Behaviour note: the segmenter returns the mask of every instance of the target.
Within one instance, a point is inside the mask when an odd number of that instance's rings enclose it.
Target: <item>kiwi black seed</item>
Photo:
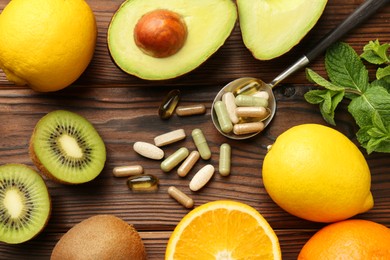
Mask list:
[[[106,150],[104,142],[92,124],[85,118],[80,115],[73,112],[62,110],[57,110],[49,113],[39,120],[34,129],[30,142],[30,155],[37,168],[44,174],[56,181],[67,184],[78,184],[90,181],[97,177],[103,169],[106,159]]]
[[[31,239],[41,232],[46,225],[49,219],[51,211],[51,202],[47,187],[41,176],[34,170],[27,165],[19,164],[5,164],[0,167],[0,241],[12,244],[17,244],[25,242]]]

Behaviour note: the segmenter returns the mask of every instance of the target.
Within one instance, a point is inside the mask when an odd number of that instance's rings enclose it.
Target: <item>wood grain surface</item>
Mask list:
[[[83,75],[71,86],[63,90],[51,93],[37,93],[25,86],[14,86],[0,71],[0,164],[11,163],[22,163],[33,166],[28,154],[29,139],[36,123],[44,114],[57,109],[65,109],[79,113],[91,121],[104,139],[107,150],[106,166],[98,178],[89,183],[75,186],[68,186],[46,180],[52,199],[52,215],[45,230],[31,241],[17,245],[0,244],[0,259],[48,259],[55,244],[66,231],[84,219],[97,214],[113,214],[134,225],[139,232],[146,246],[148,259],[163,259],[167,242],[172,231],[188,210],[169,197],[167,190],[169,186],[175,185],[193,198],[196,206],[219,199],[238,200],[256,208],[268,221],[278,235],[284,259],[295,259],[304,244],[323,224],[303,220],[286,213],[271,200],[264,188],[261,176],[261,166],[269,144],[273,143],[277,136],[292,126],[304,123],[317,123],[326,125],[319,112],[318,107],[306,103],[302,95],[315,86],[308,82],[303,71],[291,76],[275,89],[278,107],[276,117],[261,135],[246,141],[229,140],[220,135],[212,125],[210,111],[212,100],[222,86],[236,78],[244,76],[258,77],[269,82],[308,48],[343,20],[363,1],[359,0],[330,0],[320,20],[310,33],[289,53],[270,61],[255,60],[243,45],[238,24],[224,46],[207,61],[194,71],[177,79],[161,82],[145,81],[123,73],[111,60],[107,46],[107,29],[112,16],[122,2],[118,0],[87,0],[96,15],[98,27],[98,40],[93,60]],[[195,150],[190,133],[194,128],[201,128],[204,132],[212,151],[212,157],[209,162],[199,161],[191,174],[182,179],[175,172],[165,173],[160,170],[160,161],[154,161],[141,157],[133,151],[132,146],[135,141],[153,142],[154,136],[183,127],[187,134],[187,139],[163,148],[167,155],[184,146]],[[372,176],[372,191],[375,202],[374,209],[355,217],[372,220],[390,227],[390,158],[388,154],[375,153],[368,155],[362,150],[370,167]],[[382,42],[390,42],[390,6],[387,6],[342,39],[360,52],[368,41],[378,39]],[[219,146],[226,141],[232,146],[232,173],[228,178],[216,174],[207,186],[197,192],[190,192],[188,185],[193,173],[207,163],[217,166]],[[159,190],[153,193],[132,193],[127,187],[124,179],[112,177],[113,167],[130,164],[141,164],[147,173],[153,174],[160,179]],[[157,111],[163,97],[172,89],[179,89],[182,94],[180,105],[203,103],[207,109],[207,114],[189,117],[174,116],[168,120],[160,120]],[[355,134],[358,128],[346,108],[349,103],[343,102],[336,114],[336,128],[357,144]],[[323,56],[314,61],[309,66],[324,76]],[[7,4],[9,0],[0,0],[0,11]]]

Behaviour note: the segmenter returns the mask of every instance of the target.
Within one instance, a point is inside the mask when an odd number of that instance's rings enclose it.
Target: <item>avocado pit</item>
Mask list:
[[[179,51],[183,46],[187,37],[187,27],[184,21],[180,15],[171,11],[163,9],[158,9],[145,14],[138,21],[134,29],[134,39],[137,46],[139,48],[148,55],[158,58],[163,58],[171,56]]]

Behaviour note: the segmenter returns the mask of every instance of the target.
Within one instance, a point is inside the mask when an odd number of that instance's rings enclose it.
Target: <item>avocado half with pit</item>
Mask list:
[[[231,34],[237,19],[237,8],[233,0],[126,0],[119,8],[112,18],[108,31],[108,47],[112,58],[117,66],[127,73],[148,80],[163,80],[175,78],[191,71],[198,67],[220,48]]]
[[[261,60],[269,60],[280,56],[286,53],[299,43],[304,36],[312,29],[319,19],[323,12],[328,0],[237,0],[240,27],[244,44],[252,53],[255,58]]]

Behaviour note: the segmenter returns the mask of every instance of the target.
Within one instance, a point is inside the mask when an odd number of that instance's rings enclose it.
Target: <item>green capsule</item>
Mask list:
[[[224,176],[228,176],[230,174],[231,164],[231,148],[229,144],[225,143],[220,146],[219,171],[220,175]]]
[[[167,119],[171,117],[175,110],[179,102],[180,98],[180,90],[176,89],[172,90],[164,97],[164,98],[162,102],[159,107],[158,113],[159,113],[160,118],[165,119]]]
[[[158,188],[159,180],[156,176],[148,174],[143,174],[141,175],[137,175],[130,177],[127,181],[127,185],[130,190],[134,192],[145,192],[156,191]]]
[[[160,167],[164,172],[168,172],[170,171],[186,158],[189,154],[189,150],[187,148],[183,147],[182,147],[168,157],[161,163]]]
[[[235,102],[237,106],[257,107],[266,107],[268,106],[268,102],[265,98],[253,96],[245,95],[239,95],[235,97]]]
[[[219,125],[221,129],[224,133],[228,133],[232,131],[233,129],[233,125],[230,119],[230,118],[226,105],[223,101],[217,101],[214,105],[214,109],[216,113]]]
[[[205,137],[203,133],[200,129],[194,129],[192,132],[192,137],[199,153],[202,159],[207,160],[211,158],[211,152]]]

